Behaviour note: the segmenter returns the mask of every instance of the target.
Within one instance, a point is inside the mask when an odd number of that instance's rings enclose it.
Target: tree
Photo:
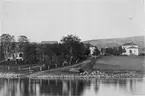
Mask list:
[[[93,55],[99,55],[100,53],[99,49],[96,47],[95,48]]]
[[[125,53],[125,49],[123,49],[121,45],[120,47],[119,45],[118,50],[118,54],[121,55],[124,51]]]
[[[4,57],[4,53],[2,44],[0,44],[0,61],[4,60],[5,58]]]
[[[27,37],[23,35],[20,35],[18,38],[19,51],[23,51],[24,46],[29,43],[29,41]]]
[[[118,51],[116,47],[113,47],[113,50],[112,55],[116,55],[114,56],[119,55],[118,52]]]
[[[63,43],[66,49],[67,47],[67,50],[69,54],[68,53],[69,60],[69,64],[71,64],[73,59],[74,57],[75,59],[74,55],[75,56],[77,52],[75,52],[79,49],[76,49],[76,45],[77,47],[80,43],[81,45],[81,39],[78,37],[71,34],[71,35],[64,36],[61,41],[62,45]]]
[[[101,48],[101,53],[103,56],[106,52],[106,48]]]
[[[2,34],[1,37],[1,43],[2,49],[0,50],[3,50],[4,54],[3,52],[5,60],[9,55],[9,54],[13,53],[15,49],[14,46],[11,45],[15,42],[15,40],[14,36],[12,36],[9,34]]]
[[[24,46],[24,51],[23,49],[24,55],[24,61],[27,63],[33,64],[37,63],[37,53],[36,55],[37,49],[37,44],[28,44]]]
[[[65,48],[64,54],[65,52],[65,58],[67,58],[67,62],[68,60],[69,64],[73,64],[79,61],[81,61],[85,59],[85,57],[86,59],[90,51],[89,49],[89,45],[88,47],[87,44],[82,43],[80,38],[78,36],[72,35],[66,35],[68,36],[64,36],[61,40],[61,45],[62,43],[64,50]]]
[[[114,51],[113,48],[109,47],[107,48],[106,49],[106,55],[114,55]]]
[[[77,36],[71,34],[71,35],[64,36],[61,41],[63,43],[67,44],[80,43],[81,39]]]

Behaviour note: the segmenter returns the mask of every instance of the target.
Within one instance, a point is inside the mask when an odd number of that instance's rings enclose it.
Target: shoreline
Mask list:
[[[97,71],[97,73],[93,72],[88,74],[82,74],[84,73],[80,74],[66,74],[68,75],[64,74],[58,74],[50,73],[36,76],[32,74],[24,74],[11,72],[3,73],[5,72],[0,72],[0,78],[24,78],[39,79],[113,79],[117,78],[115,79],[130,78],[141,78],[145,77],[145,74],[140,74],[132,72],[121,73],[117,73],[116,75],[116,73],[108,74],[104,72],[101,72]]]

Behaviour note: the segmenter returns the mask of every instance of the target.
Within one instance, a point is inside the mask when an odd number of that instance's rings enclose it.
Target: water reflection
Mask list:
[[[143,79],[118,79],[100,80],[102,79],[95,80],[91,79],[93,80],[49,80],[23,79],[0,79],[0,96],[94,96],[105,96],[103,95],[107,96],[111,95],[112,96],[117,94],[121,96],[126,96],[145,95],[145,91],[142,89],[145,89],[145,80]]]

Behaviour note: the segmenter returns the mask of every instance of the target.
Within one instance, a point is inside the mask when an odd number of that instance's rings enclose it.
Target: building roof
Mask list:
[[[55,44],[59,42],[56,41],[41,41],[42,44]]]
[[[137,49],[138,47],[131,46],[131,47],[126,48],[128,49],[133,48],[133,49]]]
[[[131,42],[132,43],[126,43],[122,45],[124,46],[133,45],[137,45],[135,43]]]

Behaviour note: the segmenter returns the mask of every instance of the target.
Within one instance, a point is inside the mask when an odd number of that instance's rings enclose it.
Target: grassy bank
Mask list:
[[[106,70],[110,71],[108,70],[112,71],[110,70],[115,71],[123,71],[127,70],[131,71],[132,70],[141,71],[145,71],[145,57],[143,56],[105,56],[101,58],[102,59],[97,60],[93,67],[94,70],[104,70],[108,71]]]
[[[31,75],[33,78],[33,76],[36,77],[45,77],[49,76],[48,77],[52,76],[57,77],[65,76],[68,77],[66,76],[70,77],[67,75],[77,75],[77,76],[80,75],[80,77],[82,77],[82,74],[81,76],[80,73],[76,72],[70,72],[69,70],[72,68],[80,68],[84,70],[86,71],[84,72],[88,72],[87,76],[94,77],[91,74],[90,76],[91,72],[97,72],[97,71],[101,72],[105,72],[105,76],[109,76],[108,75],[112,77],[113,76],[117,76],[122,77],[122,76],[126,77],[130,77],[130,75],[136,76],[140,76],[139,74],[143,75],[145,70],[144,71],[145,67],[144,69],[145,62],[144,61],[144,57],[140,56],[142,57],[136,56],[137,57],[132,56],[134,57],[126,56],[103,56],[105,57],[97,58],[90,58],[89,60],[82,62],[83,63],[75,66],[60,68],[52,70],[45,71],[36,73]],[[101,75],[102,74],[97,74],[96,77],[99,75]]]

